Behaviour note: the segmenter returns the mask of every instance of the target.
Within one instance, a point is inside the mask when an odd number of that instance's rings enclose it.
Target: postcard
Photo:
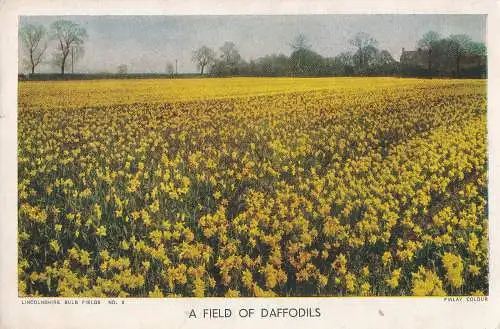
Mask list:
[[[389,328],[499,328],[500,291],[497,285],[498,228],[496,222],[498,135],[496,131],[499,45],[494,42],[499,13],[493,2],[459,3],[444,0],[431,3],[385,2],[368,11],[368,2],[333,4],[327,2],[223,3],[104,2],[97,4],[74,1],[63,4],[7,1],[0,8],[2,17],[1,116],[1,318],[1,328],[151,328],[240,327]]]

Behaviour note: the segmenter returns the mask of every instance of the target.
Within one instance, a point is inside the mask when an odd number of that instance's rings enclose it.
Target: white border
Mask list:
[[[203,326],[209,328],[222,328],[263,326],[268,327],[354,328],[500,328],[500,269],[496,260],[500,259],[499,238],[499,227],[495,224],[499,210],[494,200],[499,200],[500,141],[498,132],[500,99],[498,95],[500,72],[498,63],[500,52],[497,34],[500,30],[500,1],[479,1],[457,0],[443,1],[371,0],[355,1],[351,0],[233,1],[194,0],[180,1],[125,1],[17,0],[0,0],[0,117],[0,163],[0,303],[0,328],[193,328]],[[126,299],[124,305],[22,305],[17,295],[17,248],[16,239],[17,216],[17,159],[17,27],[18,15],[103,14],[165,15],[218,14],[330,14],[335,13],[392,13],[396,14],[425,13],[488,14],[487,25],[487,40],[489,56],[488,103],[490,263],[490,292],[489,301],[485,303],[445,303],[442,298],[290,298],[269,299],[247,298],[232,299],[214,298],[196,299],[192,298],[170,299]],[[241,308],[280,307],[321,307],[321,318],[287,319],[231,319],[201,320],[188,319],[186,313],[192,308],[199,310],[203,308],[232,308],[234,313]],[[107,299],[101,299],[101,303],[107,303]]]

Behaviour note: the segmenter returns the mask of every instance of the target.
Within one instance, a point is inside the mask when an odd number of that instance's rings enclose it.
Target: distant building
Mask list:
[[[429,58],[429,52],[425,51],[420,48],[416,50],[410,51],[405,51],[405,48],[402,48],[402,53],[400,58],[400,62],[402,65],[417,66],[424,68],[428,68]]]

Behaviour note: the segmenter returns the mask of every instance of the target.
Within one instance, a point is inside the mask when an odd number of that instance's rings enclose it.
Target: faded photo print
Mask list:
[[[486,15],[434,15],[80,16],[19,16],[18,65],[18,295],[33,297],[287,297],[402,296],[488,296],[488,226],[486,62]]]

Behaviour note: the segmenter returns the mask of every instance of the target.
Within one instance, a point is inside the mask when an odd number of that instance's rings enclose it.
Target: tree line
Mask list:
[[[217,76],[235,76],[239,75],[248,76],[335,76],[358,75],[393,75],[398,73],[398,63],[387,50],[381,50],[377,49],[378,42],[369,35],[362,32],[355,35],[349,42],[356,48],[356,52],[343,52],[334,57],[324,57],[312,49],[305,35],[299,34],[290,44],[291,52],[289,56],[282,54],[272,54],[248,61],[243,60],[234,42],[225,42],[219,49],[219,55],[211,48],[203,46],[193,52],[192,61],[197,65],[201,75],[207,73]]]
[[[464,34],[441,37],[437,32],[429,31],[415,45],[417,50],[403,51],[399,61],[394,58],[389,51],[378,48],[378,41],[368,34],[363,32],[356,33],[348,42],[354,51],[345,51],[333,57],[322,56],[312,48],[304,34],[297,35],[289,44],[291,52],[289,56],[282,54],[270,54],[248,61],[244,60],[234,42],[226,41],[217,51],[207,46],[202,46],[193,51],[191,61],[196,64],[200,75],[223,76],[389,76],[394,75],[425,76],[438,76],[449,75],[459,77],[463,75],[471,76],[486,76],[486,48],[483,42],[473,42],[470,37]],[[23,64],[33,74],[41,62],[47,62],[58,68],[61,74],[67,73],[67,66],[71,64],[72,72],[75,61],[82,57],[84,50],[84,44],[88,37],[86,29],[69,20],[58,20],[51,24],[48,31],[43,25],[26,24],[20,28],[20,39],[23,49]],[[167,62],[165,72],[172,77],[177,74],[177,59],[175,69],[172,62]],[[117,74],[126,75],[128,71],[127,65],[122,64],[117,67]],[[48,59],[47,52],[49,41],[54,45],[54,51]]]
[[[432,30],[423,35],[416,45],[416,50],[408,51],[402,50],[400,61],[396,60],[389,51],[378,48],[378,41],[368,34],[363,32],[357,33],[348,43],[356,50],[343,52],[333,57],[325,57],[313,50],[305,35],[300,34],[290,43],[291,55],[277,54],[267,55],[248,62],[242,59],[234,42],[225,42],[219,50],[219,55],[211,48],[203,46],[193,52],[192,61],[196,63],[201,75],[208,73],[215,76],[362,76],[390,76],[395,75],[418,76],[451,76],[456,77],[467,76],[484,77],[486,73],[486,46],[481,42],[473,42],[469,36],[464,34],[442,37]],[[467,71],[460,68],[467,63]]]

